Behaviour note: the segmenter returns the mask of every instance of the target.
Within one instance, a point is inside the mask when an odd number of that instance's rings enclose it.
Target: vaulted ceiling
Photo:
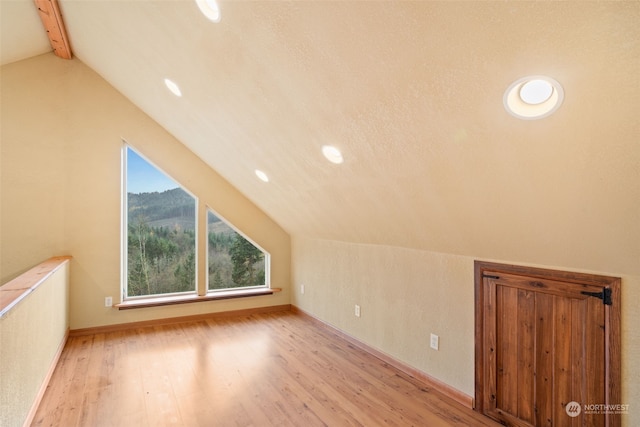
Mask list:
[[[202,16],[194,1],[93,1],[61,0],[60,4],[74,54],[193,151],[292,234],[362,243],[381,244],[492,258],[628,271],[640,258],[640,5],[637,1],[603,2],[501,2],[220,1],[221,21],[213,24]],[[51,51],[32,0],[2,1],[2,64]],[[528,75],[547,75],[559,81],[565,92],[564,102],[553,115],[539,120],[521,120],[506,113],[502,96],[511,82]],[[330,164],[321,154],[322,145],[338,146],[346,159],[342,165]],[[178,83],[184,96],[176,98],[163,85],[165,77]],[[255,168],[267,172],[269,184],[256,179]]]

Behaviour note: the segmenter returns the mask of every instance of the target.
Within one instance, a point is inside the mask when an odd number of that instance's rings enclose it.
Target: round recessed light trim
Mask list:
[[[258,169],[256,169],[255,172],[256,176],[261,180],[264,182],[269,182],[269,179],[266,173]]]
[[[564,92],[562,86],[554,79],[544,76],[529,76],[517,80],[509,86],[504,95],[503,100],[506,110],[512,115],[521,119],[530,120],[539,119],[548,116],[557,110],[562,103],[564,96]]]
[[[216,23],[220,21],[221,18],[219,6],[215,0],[196,0],[196,3],[200,10],[205,16],[209,20]]]
[[[344,161],[343,157],[341,153],[337,148],[333,146],[326,145],[322,147],[322,152],[325,157],[331,162],[335,164],[340,164]]]
[[[180,97],[182,96],[181,90],[177,84],[171,80],[165,77],[164,82],[166,86],[175,96]]]

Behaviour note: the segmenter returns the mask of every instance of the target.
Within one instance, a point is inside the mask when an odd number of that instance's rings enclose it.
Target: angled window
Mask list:
[[[208,208],[207,212],[208,234],[208,291],[255,287],[264,287],[268,286],[269,255],[235,230]]]
[[[190,292],[196,293],[196,198],[182,188],[173,180],[126,144],[124,152],[124,228],[126,247],[123,253],[124,274],[125,282],[123,296],[127,298]]]

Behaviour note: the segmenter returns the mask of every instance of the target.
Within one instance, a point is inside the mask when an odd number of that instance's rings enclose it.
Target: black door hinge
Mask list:
[[[598,298],[602,300],[603,300],[603,304],[608,305],[612,305],[611,294],[611,289],[609,288],[603,288],[602,292],[590,292],[582,291],[581,294]]]

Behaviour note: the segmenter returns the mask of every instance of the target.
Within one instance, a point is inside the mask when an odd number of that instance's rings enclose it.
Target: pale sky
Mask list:
[[[127,147],[127,193],[161,192],[178,187],[180,186],[174,181],[131,149]]]

